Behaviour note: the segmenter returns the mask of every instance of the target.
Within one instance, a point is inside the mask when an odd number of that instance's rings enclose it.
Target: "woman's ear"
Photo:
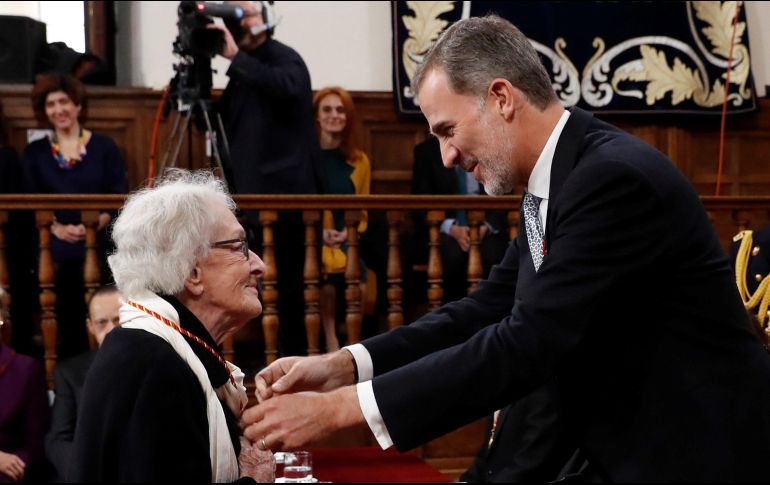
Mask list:
[[[185,280],[184,284],[185,290],[194,296],[200,296],[204,289],[202,281],[202,269],[196,265]]]

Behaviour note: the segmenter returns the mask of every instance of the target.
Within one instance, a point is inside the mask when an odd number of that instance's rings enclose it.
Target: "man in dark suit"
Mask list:
[[[444,164],[471,170],[491,195],[509,193],[520,179],[527,187],[521,206],[523,228],[501,262],[468,298],[446,305],[416,322],[325,356],[280,359],[258,374],[257,388],[262,402],[244,413],[245,436],[270,449],[299,448],[340,429],[368,427],[383,448],[411,449],[523,397],[551,379],[556,379],[569,437],[577,442],[585,462],[573,470],[587,480],[624,481],[770,481],[766,457],[770,455],[770,359],[749,326],[727,257],[716,236],[695,190],[669,159],[650,146],[577,108],[566,112],[556,100],[547,75],[528,39],[514,26],[497,16],[463,19],[446,30],[425,58],[412,82],[433,133],[439,138]]]
[[[419,195],[486,195],[483,187],[466,171],[443,167],[438,140],[433,136],[414,147],[414,158],[412,184],[412,193]],[[453,211],[447,211],[446,218],[442,223],[440,229],[444,293],[444,302],[454,301],[466,296],[468,288],[467,274],[470,243],[470,227],[464,210],[460,209]],[[479,230],[481,239],[480,250],[482,259],[483,277],[487,277],[492,266],[500,261],[504,255],[508,244],[508,233],[507,214],[502,211],[489,211]],[[428,230],[423,211],[418,216],[418,227],[415,232],[417,240],[417,248],[428,248]],[[417,258],[427,262],[427,253],[423,252]]]
[[[86,375],[94,359],[96,350],[75,356],[58,364],[54,370],[55,398],[52,413],[51,427],[45,439],[46,456],[56,469],[59,480],[63,480],[69,461],[69,456],[75,433],[78,406],[81,401],[81,394]],[[106,286],[95,291],[89,303],[89,314],[86,320],[87,331],[93,336],[99,347],[108,333],[119,325],[119,309],[121,305],[121,296],[116,287]]]
[[[532,393],[526,398],[497,411],[487,419],[484,439],[471,466],[460,478],[461,481],[480,483],[493,482],[543,482],[555,479],[574,449],[574,444],[562,438],[564,431],[564,421],[558,412],[557,389],[552,383]],[[438,139],[432,136],[414,147],[412,193],[422,195],[486,195],[482,185],[469,173],[457,167],[449,169],[443,165]],[[444,295],[444,303],[458,300],[467,295],[468,285],[467,276],[470,239],[468,222],[462,209],[448,211],[440,229]],[[480,229],[482,263],[485,279],[493,265],[501,261],[509,245],[507,217],[505,211],[490,211]],[[428,248],[427,224],[422,212],[418,218],[418,247]],[[423,257],[427,261],[427,253]]]

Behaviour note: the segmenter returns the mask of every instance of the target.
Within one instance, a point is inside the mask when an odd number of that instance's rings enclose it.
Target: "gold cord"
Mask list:
[[[740,232],[735,238],[735,240],[741,239],[741,243],[736,258],[735,267],[736,283],[743,302],[748,311],[756,308],[758,320],[762,327],[766,329],[765,323],[768,317],[768,307],[770,307],[770,275],[768,275],[762,280],[753,294],[750,294],[746,283],[749,255],[752,249],[753,239],[753,233],[750,229]]]

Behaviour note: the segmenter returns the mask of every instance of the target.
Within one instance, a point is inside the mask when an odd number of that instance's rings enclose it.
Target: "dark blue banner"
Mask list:
[[[720,114],[725,96],[726,75],[737,2],[702,1],[678,2],[576,1],[563,2],[529,1],[504,2],[437,1],[393,1],[392,6],[394,49],[394,97],[397,112],[405,117],[420,116],[419,103],[414,97],[410,82],[416,66],[439,35],[456,20],[492,12],[510,20],[528,36],[551,76],[555,92],[565,106],[577,106],[598,113],[653,113]],[[757,103],[751,77],[745,10],[741,4],[733,43],[727,107],[729,114],[756,110]]]

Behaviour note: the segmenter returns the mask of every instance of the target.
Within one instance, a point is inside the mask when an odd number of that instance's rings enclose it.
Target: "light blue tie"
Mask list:
[[[528,192],[525,192],[522,206],[523,206],[525,226],[529,246],[536,273],[538,271],[544,257],[544,234],[539,217],[539,207],[542,199]]]

